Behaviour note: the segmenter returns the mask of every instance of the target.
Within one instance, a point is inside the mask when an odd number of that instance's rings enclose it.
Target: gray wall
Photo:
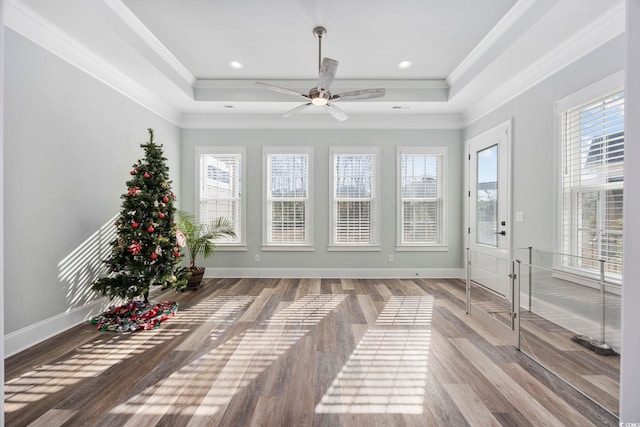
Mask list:
[[[557,132],[555,120],[555,102],[600,80],[616,72],[625,68],[625,36],[620,36],[582,58],[464,129],[463,138],[467,140],[509,119],[513,119],[513,189],[512,206],[513,212],[520,211],[525,212],[525,223],[513,223],[513,248],[532,246],[538,250],[547,251],[554,251],[554,205],[555,201],[554,160],[556,154]]]
[[[113,231],[110,219],[120,211],[120,195],[126,191],[125,185],[131,165],[144,154],[139,145],[147,141],[147,127],[154,128],[157,142],[164,144],[170,168],[173,172],[174,189],[179,188],[179,129],[7,28],[5,35],[5,150],[4,165],[5,181],[4,242],[5,246],[4,271],[5,290],[4,303],[5,333],[9,334],[52,317],[59,317],[96,299],[96,295],[88,290],[87,277],[93,273],[100,260],[95,257],[95,233],[104,226],[103,235]]]
[[[458,269],[463,267],[462,235],[463,193],[463,148],[460,131],[456,130],[214,130],[182,130],[182,181],[181,195],[183,208],[195,212],[195,146],[246,146],[247,156],[247,252],[217,251],[214,258],[199,263],[206,267],[245,268],[320,268],[325,269],[356,268],[379,269],[386,268],[403,269],[453,268]],[[396,238],[396,150],[398,146],[448,146],[448,213],[449,252],[395,252]],[[329,146],[377,146],[381,148],[381,252],[327,252],[329,234]],[[262,235],[262,146],[288,146],[314,146],[313,160],[314,164],[314,252],[288,252],[260,251]],[[258,263],[254,262],[254,254],[260,254],[262,260]],[[388,254],[394,254],[394,263],[388,263]]]

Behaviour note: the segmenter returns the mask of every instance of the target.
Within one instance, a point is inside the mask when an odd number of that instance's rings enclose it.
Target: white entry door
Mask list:
[[[470,260],[470,276],[472,281],[506,297],[510,297],[509,265],[508,261],[511,238],[510,191],[510,146],[511,122],[506,122],[472,139],[467,141],[468,211],[468,244]]]

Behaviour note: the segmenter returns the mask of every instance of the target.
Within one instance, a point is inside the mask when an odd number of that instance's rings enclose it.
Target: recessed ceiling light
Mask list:
[[[236,69],[242,69],[243,67],[243,66],[240,62],[236,61],[231,61],[229,65],[233,68]]]
[[[404,60],[400,62],[399,61],[398,65],[397,65],[399,69],[406,69],[412,66],[412,62],[408,60]]]

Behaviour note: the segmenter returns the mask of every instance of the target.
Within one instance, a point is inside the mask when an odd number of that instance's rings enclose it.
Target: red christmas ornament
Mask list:
[[[161,200],[165,203],[168,203],[169,202],[169,198],[166,196]]]
[[[136,175],[137,171],[134,169],[130,171],[131,176],[132,175]]]
[[[162,219],[166,216],[165,215],[163,212],[159,212],[158,217]]]
[[[158,256],[155,252],[151,254],[150,257],[153,260],[157,259]]]
[[[180,255],[180,253],[178,252],[174,252],[174,256],[177,257],[181,256]]]
[[[151,175],[147,172],[145,172],[144,176],[143,174],[144,178],[148,178],[146,179],[150,178]]]
[[[132,226],[134,229],[139,227],[139,223],[135,222],[134,223],[133,221]]]
[[[153,226],[149,226],[148,228],[148,232],[151,233],[155,231],[153,230],[155,230]]]

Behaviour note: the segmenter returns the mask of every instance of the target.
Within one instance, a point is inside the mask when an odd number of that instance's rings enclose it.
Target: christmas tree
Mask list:
[[[149,128],[150,142],[141,145],[145,152],[145,158],[134,164],[130,173],[132,177],[126,182],[127,192],[121,196],[123,200],[121,213],[115,224],[118,236],[112,243],[111,257],[104,261],[110,274],[97,280],[92,285],[93,289],[111,297],[120,297],[130,299],[142,296],[147,303],[150,287],[157,285],[165,289],[172,286],[178,290],[186,286],[185,268],[179,267],[181,256],[177,236],[181,237],[175,222],[174,194],[171,190],[168,169],[160,145],[155,145],[153,130]]]

